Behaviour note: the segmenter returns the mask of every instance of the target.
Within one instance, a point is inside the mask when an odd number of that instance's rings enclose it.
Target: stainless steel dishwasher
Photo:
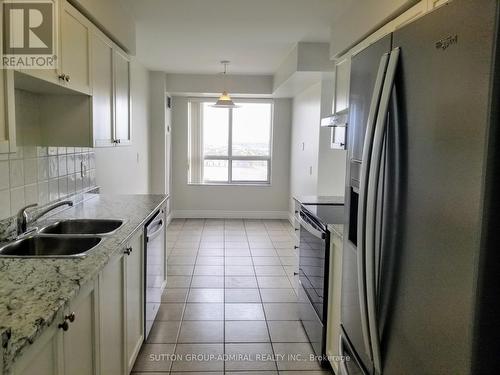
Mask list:
[[[145,279],[145,338],[147,338],[153,324],[161,302],[161,297],[166,281],[166,244],[165,227],[166,221],[164,209],[160,209],[154,216],[145,227]]]

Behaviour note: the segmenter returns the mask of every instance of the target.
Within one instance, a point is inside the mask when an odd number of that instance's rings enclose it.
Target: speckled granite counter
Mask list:
[[[103,239],[100,245],[82,258],[48,259],[24,259],[0,258],[0,332],[3,343],[3,359],[4,373],[8,371],[15,360],[29,344],[33,343],[46,327],[52,323],[59,311],[67,305],[85,283],[95,278],[112,256],[118,252],[133,233],[144,224],[159,207],[165,203],[167,197],[162,195],[105,195],[101,194],[53,216],[47,222],[62,218],[115,218],[124,219],[125,223],[117,232]],[[7,338],[10,330],[10,339]]]

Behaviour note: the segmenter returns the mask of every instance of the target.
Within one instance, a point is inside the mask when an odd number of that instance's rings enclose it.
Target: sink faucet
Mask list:
[[[31,204],[20,209],[17,215],[17,235],[19,236],[25,233],[27,229],[29,218],[28,213],[25,211],[29,208],[37,207],[39,205],[35,203],[36,204]],[[73,206],[73,202],[69,200],[58,202],[50,206],[33,216],[31,220],[33,222],[37,220],[44,215],[49,212],[59,207],[66,205]]]

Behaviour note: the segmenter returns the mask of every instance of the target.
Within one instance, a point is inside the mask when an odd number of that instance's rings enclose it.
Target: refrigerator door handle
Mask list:
[[[391,51],[381,97],[375,128],[372,155],[369,172],[367,198],[366,223],[366,237],[365,241],[366,253],[366,284],[368,319],[372,352],[375,374],[381,374],[382,368],[381,358],[380,339],[378,329],[378,323],[376,299],[377,294],[376,287],[376,264],[375,257],[376,245],[375,241],[376,223],[376,211],[379,181],[384,139],[386,131],[388,112],[395,80],[396,71],[399,59],[400,49],[398,46]]]
[[[368,175],[371,158],[374,133],[377,113],[388,63],[390,53],[385,53],[381,57],[369,110],[363,148],[359,194],[357,233],[358,240],[357,245],[357,262],[358,282],[361,317],[362,329],[365,347],[365,351],[371,356],[371,348],[368,323],[368,315],[367,311],[365,279],[366,279],[365,270],[365,242],[366,220],[366,203],[368,183]]]

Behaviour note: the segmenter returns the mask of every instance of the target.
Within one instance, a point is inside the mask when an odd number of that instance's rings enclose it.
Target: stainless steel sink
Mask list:
[[[17,240],[0,247],[0,257],[77,257],[82,256],[97,246],[101,242],[101,238],[97,237],[89,237],[47,236],[32,235]]]
[[[98,235],[104,235],[113,233],[123,225],[123,220],[111,219],[71,219],[67,220],[62,220],[46,226],[39,230],[39,233],[44,234],[85,235],[83,234]]]

